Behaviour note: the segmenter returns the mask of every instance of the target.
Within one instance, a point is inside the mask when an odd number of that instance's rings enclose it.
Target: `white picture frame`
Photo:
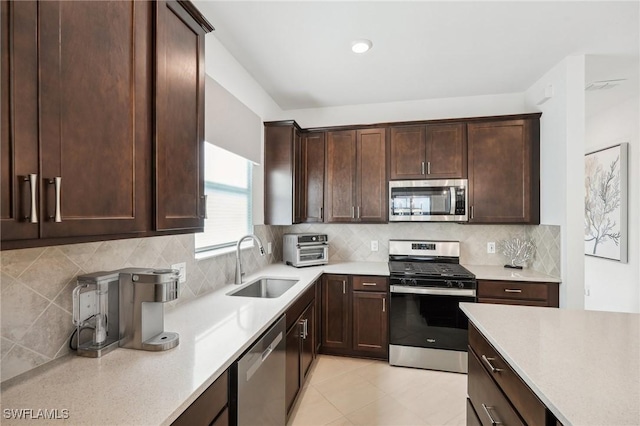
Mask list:
[[[627,229],[628,202],[627,197],[628,173],[628,142],[619,144],[585,154],[585,255],[604,258],[627,263],[628,236]]]

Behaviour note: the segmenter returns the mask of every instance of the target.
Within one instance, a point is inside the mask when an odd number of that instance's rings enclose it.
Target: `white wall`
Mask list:
[[[283,111],[280,117],[284,119],[294,119],[303,128],[357,124],[367,124],[385,122],[420,120],[446,118],[454,118],[525,113],[524,95],[520,93],[506,94],[412,101],[320,108],[292,110]]]
[[[562,254],[562,264],[561,277],[563,282],[560,288],[560,307],[584,309],[584,265],[583,242],[584,180],[584,108],[585,56],[573,56],[566,58],[550,70],[525,92],[525,104],[528,109],[542,112],[541,123],[541,223],[561,226]],[[545,101],[545,90],[551,86],[553,91],[553,96]]]
[[[588,256],[585,259],[585,284],[590,293],[585,299],[585,309],[630,312],[640,312],[640,194],[640,152],[639,132],[640,102],[637,89],[635,95],[616,105],[592,115],[587,115],[586,126],[586,142],[585,153],[623,142],[629,142],[628,159],[629,171],[628,184],[628,260],[626,264],[610,260]]]

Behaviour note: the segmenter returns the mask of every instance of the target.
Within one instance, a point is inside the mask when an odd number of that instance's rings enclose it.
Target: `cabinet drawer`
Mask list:
[[[353,276],[352,279],[353,290],[360,291],[367,291],[388,292],[388,277],[370,276]]]
[[[491,425],[500,424],[512,426],[519,425],[524,425],[518,415],[504,395],[486,371],[473,351],[469,351],[468,364],[468,395],[482,425]],[[544,419],[542,423],[533,423],[544,425]]]
[[[544,405],[515,372],[511,368],[497,352],[472,324],[469,324],[469,344],[487,375],[491,376],[506,395],[527,424],[543,425],[545,422],[546,410]],[[471,364],[471,352],[470,350],[469,359]],[[477,415],[482,416],[480,410]],[[478,411],[478,406],[474,406]],[[494,371],[490,370],[493,366]]]
[[[549,297],[549,284],[543,283],[500,281],[491,281],[479,280],[477,292],[479,298],[511,299],[518,300],[532,300],[547,301]]]
[[[191,425],[208,425],[212,423],[226,407],[228,402],[228,371],[225,371],[222,375],[199,396],[172,424],[172,426]]]

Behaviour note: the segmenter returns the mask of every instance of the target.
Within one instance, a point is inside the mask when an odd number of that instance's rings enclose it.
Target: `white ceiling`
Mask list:
[[[215,36],[284,110],[479,95],[523,92],[564,57],[575,54],[639,55],[639,1],[568,1],[564,2],[546,1],[461,2],[457,1],[354,1],[202,1],[193,2],[216,28]],[[373,40],[373,48],[367,54],[357,55],[350,51],[351,41],[362,38]]]

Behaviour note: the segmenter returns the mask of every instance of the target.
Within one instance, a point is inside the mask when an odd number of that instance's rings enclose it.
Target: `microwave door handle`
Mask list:
[[[453,186],[449,188],[450,192],[450,213],[451,215],[455,215],[456,201],[456,197],[455,186],[454,188]]]

